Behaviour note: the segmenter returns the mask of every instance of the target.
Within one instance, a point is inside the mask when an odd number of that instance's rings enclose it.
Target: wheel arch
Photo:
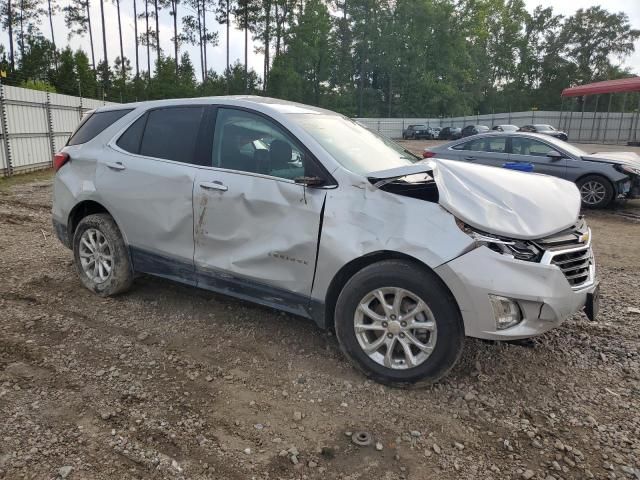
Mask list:
[[[601,177],[607,181],[610,185],[615,191],[615,184],[618,182],[615,182],[608,176],[604,173],[599,171],[589,171],[591,172],[584,173],[579,176],[574,182],[574,183],[578,183],[585,178],[591,176],[596,176]]]
[[[86,199],[75,205],[70,211],[67,222],[67,230],[69,241],[72,243],[75,230],[82,219],[89,215],[103,213],[107,214],[112,218],[116,225],[125,242],[125,245],[128,245],[127,239],[116,218],[103,204],[98,201],[91,199]]]
[[[618,185],[619,181],[615,181],[610,178],[606,173],[599,171],[591,171],[581,175],[574,181],[575,185],[579,188],[579,183],[583,180],[588,177],[599,177],[605,180],[611,188],[613,193],[610,203],[614,201],[618,195]]]
[[[448,286],[433,269],[415,257],[400,252],[389,250],[381,250],[369,253],[354,259],[347,263],[335,274],[330,283],[325,296],[324,317],[324,327],[328,329],[334,329],[335,314],[335,310],[338,298],[347,282],[358,272],[364,268],[375,263],[386,260],[405,260],[416,265],[420,268],[432,273],[451,296],[459,311],[459,306],[457,301]]]

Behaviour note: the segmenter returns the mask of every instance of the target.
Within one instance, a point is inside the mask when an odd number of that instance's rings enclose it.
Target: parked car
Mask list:
[[[403,131],[402,136],[403,139],[428,139],[433,138],[431,130],[425,125],[410,125]]]
[[[437,139],[439,136],[440,132],[442,128],[440,127],[432,127],[433,137],[433,139]]]
[[[551,136],[559,139],[564,141],[568,141],[568,136],[566,132],[559,131],[550,125],[542,124],[536,124],[532,125],[526,125],[517,130],[521,132],[532,133],[537,133]]]
[[[443,127],[440,131],[437,138],[441,140],[452,140],[461,138],[461,129],[456,127]]]
[[[492,130],[494,131],[503,132],[513,132],[518,131],[519,127],[514,125],[510,125],[506,124],[508,125],[497,125],[493,126]]]
[[[617,198],[635,198],[640,196],[640,157],[634,153],[608,152],[590,154],[568,143],[546,135],[514,132],[506,134],[491,133],[464,140],[426,149],[423,154],[424,158],[439,157],[499,167],[511,162],[531,163],[535,172],[559,177],[575,183],[580,191],[583,205],[592,208],[603,208],[609,205]]]
[[[485,133],[489,131],[489,127],[482,125],[468,125],[462,129],[461,136],[462,138],[470,136],[479,134],[480,133]]]
[[[356,366],[378,382],[399,386],[434,381],[446,374],[460,357],[465,335],[496,340],[528,338],[558,326],[566,317],[584,307],[591,318],[597,313],[598,289],[588,227],[579,216],[580,198],[576,188],[564,180],[451,161],[423,162],[393,142],[337,113],[271,98],[241,96],[157,101],[101,107],[88,115],[54,159],[53,226],[60,241],[71,249],[80,283],[99,296],[113,296],[128,290],[139,272],[233,296],[314,320],[321,327],[334,329],[342,351]]]

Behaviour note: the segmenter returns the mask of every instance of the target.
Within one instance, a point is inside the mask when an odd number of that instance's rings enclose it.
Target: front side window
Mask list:
[[[512,140],[512,153],[518,155],[528,155],[544,157],[554,148],[542,142],[527,138],[514,137]]]
[[[338,163],[351,172],[362,175],[381,170],[410,165],[417,161],[417,157],[390,140],[372,131],[345,117],[334,115],[310,114],[290,114],[289,118],[296,122],[328,152]]]
[[[68,140],[67,145],[77,145],[85,143],[91,140],[107,128],[134,109],[120,109],[118,110],[114,110],[99,112],[95,112],[86,117]]]
[[[213,151],[213,166],[233,170],[267,175],[291,180],[311,174],[313,159],[307,158],[302,147],[277,125],[263,117],[252,113],[239,110],[224,108],[219,108],[216,116]]]
[[[168,107],[150,111],[147,115],[146,123],[140,144],[139,154],[146,156],[194,164],[204,164],[195,158],[196,144],[201,122],[204,112],[204,106],[185,106],[183,107]],[[135,122],[130,128],[135,127]]]

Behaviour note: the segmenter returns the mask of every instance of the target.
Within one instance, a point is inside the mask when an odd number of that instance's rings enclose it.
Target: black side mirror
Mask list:
[[[550,150],[547,154],[547,158],[548,156],[551,160],[556,161],[564,158],[564,155],[559,152],[555,150]]]
[[[315,176],[305,176],[301,177],[294,178],[294,183],[310,187],[317,187],[321,186],[326,182],[323,178]]]

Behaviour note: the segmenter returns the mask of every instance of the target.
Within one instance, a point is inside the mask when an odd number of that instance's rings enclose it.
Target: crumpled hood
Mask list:
[[[551,176],[513,171],[509,169],[477,165],[455,161],[438,159],[433,173],[439,192],[439,203],[452,214],[469,225],[489,233],[517,239],[540,239],[568,228],[576,222],[580,211],[581,201],[578,189],[573,183]]]
[[[484,232],[516,239],[539,239],[561,231],[573,225],[578,219],[581,203],[579,192],[573,183],[551,176],[513,171],[508,169],[478,165],[456,161],[434,158],[411,165],[372,173],[368,175],[369,180],[375,183],[400,177],[422,173],[430,173],[434,178],[438,188],[440,205],[465,223]]]
[[[607,163],[611,163],[628,165],[632,167],[640,169],[640,156],[634,152],[597,152],[582,157],[584,160],[595,161]]]

